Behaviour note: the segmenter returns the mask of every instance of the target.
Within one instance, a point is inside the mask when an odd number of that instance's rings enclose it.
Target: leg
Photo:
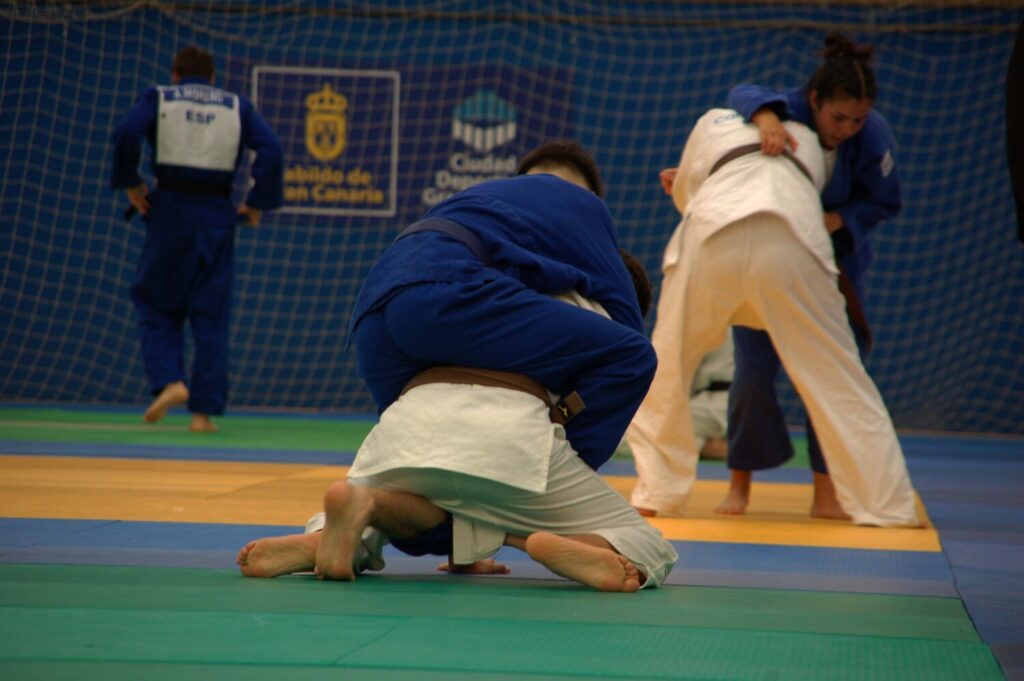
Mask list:
[[[579,537],[564,537],[548,532],[535,532],[526,539],[526,550],[530,556],[556,574],[601,591],[616,592],[636,592],[641,586],[643,577],[633,563],[616,551],[612,545],[596,534]]]
[[[813,500],[809,515],[816,518],[850,520],[850,516],[843,510],[836,495],[835,487],[829,474],[817,435],[809,418],[806,427],[810,465],[813,477]]]
[[[850,520],[851,516],[844,511],[837,498],[835,488],[828,473],[813,472],[813,500],[810,512],[811,517],[829,519]]]
[[[189,298],[189,319],[195,347],[191,372],[191,393],[188,406],[193,415],[190,431],[197,432],[216,432],[210,416],[221,415],[225,412],[228,394],[229,348],[228,341],[234,261],[235,215],[228,202],[213,199],[210,204],[195,209],[193,217],[202,227],[196,246],[199,271]]]
[[[412,537],[432,529],[446,519],[445,512],[424,498],[413,494],[366,487],[342,480],[332,484],[325,495],[324,502],[326,521],[315,557],[316,574],[321,579],[354,580],[353,558],[365,528],[370,524],[389,537]]]
[[[736,369],[729,393],[728,436],[729,468],[746,470],[757,470],[779,466],[793,456],[793,448],[775,389],[780,363],[771,339],[765,332],[741,326],[733,327]]]
[[[889,526],[917,526],[916,501],[898,439],[881,396],[862,365],[845,312],[845,303],[832,278],[806,250],[800,247],[784,223],[766,220],[760,232],[762,240],[751,256],[762,283],[751,300],[772,337],[784,365],[806,407],[818,433],[840,505],[859,524]]]
[[[386,489],[407,489],[412,488],[454,515],[453,563],[468,564],[490,555],[503,543],[523,549],[555,572],[597,588],[629,590],[626,565],[618,557],[623,557],[637,569],[638,585],[653,587],[661,584],[677,558],[672,546],[631,507],[626,500],[583,463],[564,439],[557,434],[549,465],[547,489],[540,492],[530,492],[482,478],[442,471],[397,469],[373,476],[372,483]],[[530,541],[537,532],[551,534],[585,546],[586,550],[573,546],[570,552],[561,551],[568,546],[549,538]],[[579,556],[583,550],[581,572],[568,572],[563,564],[573,556]],[[522,546],[515,543],[518,537],[529,537]]]
[[[851,520],[850,516],[844,511],[839,503],[834,485],[829,474],[820,443],[809,416],[806,421],[806,433],[808,445],[809,460],[813,475],[813,485],[814,493],[810,516],[819,518],[845,520]],[[858,326],[850,323],[862,362],[866,358],[869,347],[868,336],[863,333]]]
[[[194,259],[191,249],[191,231],[176,225],[177,212],[156,192],[147,226],[147,234],[131,290],[131,297],[138,314],[142,356],[152,394],[157,397],[144,414],[145,422],[154,423],[160,421],[170,408],[188,400],[183,363],[184,343],[183,332],[188,291],[194,277]]]
[[[794,450],[775,389],[780,363],[768,333],[737,325],[733,330],[736,370],[728,395],[728,436],[727,459],[731,474],[730,489],[714,512],[738,515],[744,514],[750,500],[752,472],[782,465],[794,455]]]
[[[244,575],[254,577],[274,577],[299,571],[316,570],[320,578],[355,580],[353,560],[364,530],[370,524],[388,536],[408,538],[427,532],[446,520],[446,513],[420,496],[375,489],[340,481],[331,485],[325,496],[325,512],[327,522],[322,531],[278,537],[269,537],[250,542],[239,551],[236,561]]]
[[[752,478],[752,471],[732,469],[730,473],[730,487],[725,498],[715,509],[715,513],[731,515],[743,515],[749,503]]]
[[[720,301],[729,299],[729,295],[706,295],[701,286],[690,285],[692,281],[701,280],[700,242],[686,238],[688,233],[684,232],[681,260],[666,270],[657,307],[657,322],[652,335],[652,343],[659,359],[654,379],[627,432],[627,438],[635,460],[639,479],[631,498],[633,505],[643,513],[678,515],[683,512],[695,479],[699,454],[695,437],[690,398],[690,390],[696,370],[705,355],[723,342],[728,323],[729,312]],[[680,240],[677,232],[668,248]]]

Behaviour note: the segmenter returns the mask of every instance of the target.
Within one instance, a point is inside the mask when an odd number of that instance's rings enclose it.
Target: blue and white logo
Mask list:
[[[499,97],[492,89],[481,89],[455,107],[453,111],[452,132],[453,137],[480,153],[486,153],[515,139],[517,130],[516,111],[509,103]]]

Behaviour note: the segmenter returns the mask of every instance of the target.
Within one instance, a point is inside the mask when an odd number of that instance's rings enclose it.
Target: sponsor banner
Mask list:
[[[512,176],[523,155],[538,144],[556,138],[571,137],[571,96],[572,70],[552,69],[541,73],[503,64],[419,69],[404,72],[403,115],[407,129],[403,135],[403,167],[402,188],[405,219],[412,220],[458,191],[488,180]]]
[[[373,71],[296,67],[258,66],[253,69],[253,102],[283,143],[285,164],[283,213],[342,216],[395,216],[397,203],[397,187],[400,74],[396,71]]]

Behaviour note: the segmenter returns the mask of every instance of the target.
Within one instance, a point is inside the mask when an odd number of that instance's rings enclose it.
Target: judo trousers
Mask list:
[[[349,478],[350,483],[417,494],[452,514],[454,520],[452,554],[455,563],[466,564],[492,555],[502,547],[506,533],[525,537],[536,531],[546,531],[565,536],[591,534],[601,536],[647,576],[644,589],[662,584],[679,557],[672,545],[595,472],[582,462],[565,439],[557,436],[551,451],[547,488],[541,492],[528,491],[483,478],[432,468],[397,468],[365,478]]]
[[[188,407],[191,412],[215,415],[224,414],[228,390],[228,339],[236,215],[232,202],[227,198],[191,196],[157,189],[150,196],[150,211],[146,220],[147,234],[130,294],[138,312],[143,360],[151,391],[155,394],[168,384],[184,380],[188,385],[190,394]],[[190,381],[184,370],[184,326],[187,319],[195,343]]]
[[[863,367],[834,277],[794,236],[785,221],[762,212],[728,226],[701,242],[693,228],[684,230],[679,263],[665,271],[653,339],[659,362],[656,377],[627,434],[640,477],[631,503],[669,515],[682,513],[694,482],[698,457],[691,419],[678,417],[690,413],[688,387],[701,358],[723,340],[731,324],[766,330],[816,427],[841,506],[858,525],[903,526],[918,524],[915,498],[900,445],[880,394]]]
[[[775,387],[781,364],[770,337],[766,332],[739,326],[733,329],[736,365],[732,386],[728,392],[728,465],[730,469],[751,471],[778,467],[793,457],[795,453]],[[809,418],[806,427],[810,465],[814,472],[828,473],[818,437]],[[855,339],[862,359],[866,356],[866,337],[854,328]]]

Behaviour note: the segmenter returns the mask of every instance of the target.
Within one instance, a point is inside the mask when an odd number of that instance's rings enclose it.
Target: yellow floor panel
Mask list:
[[[181,461],[70,457],[8,456],[0,456],[0,517],[299,525],[320,508],[322,496],[329,483],[346,475],[346,467],[300,464]],[[856,527],[844,522],[813,519],[807,515],[811,499],[811,485],[754,482],[751,505],[746,516],[719,516],[712,511],[725,494],[728,482],[697,480],[685,518],[658,518],[651,520],[668,539],[679,540],[775,544],[842,548],[941,551],[937,534],[929,522],[926,529],[888,529]],[[627,499],[636,479],[609,475],[605,479]]]
[[[813,496],[812,486],[808,484],[753,482],[750,505],[745,516],[727,516],[716,514],[714,510],[726,495],[729,482],[717,480],[698,480],[695,485],[684,518],[655,518],[651,521],[668,539],[744,543],[937,552],[941,550],[938,535],[918,497],[917,504],[919,516],[925,521],[926,528],[879,528],[853,526],[850,522],[810,518],[809,513]],[[604,476],[606,480],[627,499],[637,479],[630,477]]]

